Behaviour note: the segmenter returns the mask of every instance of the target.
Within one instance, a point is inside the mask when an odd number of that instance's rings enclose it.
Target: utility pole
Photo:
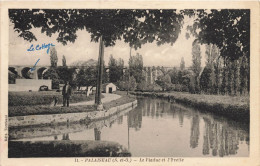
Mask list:
[[[97,108],[97,110],[101,111],[103,110],[103,106],[101,100],[101,91],[102,83],[103,67],[104,51],[104,45],[103,40],[101,35],[100,40],[99,50],[98,67],[97,83],[96,87],[95,102],[95,104]]]

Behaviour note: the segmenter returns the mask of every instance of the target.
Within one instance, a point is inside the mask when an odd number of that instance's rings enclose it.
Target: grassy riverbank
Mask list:
[[[61,92],[49,91],[42,91],[38,92],[9,92],[8,95],[8,106],[26,106],[45,105],[50,105],[53,101],[53,97],[56,97],[58,100],[58,104],[62,104],[63,98]],[[86,101],[94,100],[94,95],[91,95],[87,97],[86,94],[72,94],[70,100],[71,103],[75,103],[79,102]]]
[[[211,95],[197,94],[193,94],[178,92],[163,93],[143,92],[131,92],[131,94],[160,98],[187,105],[198,109],[202,111],[206,111],[211,112],[228,117],[234,119],[238,121],[243,121],[248,122],[249,120],[250,109],[249,105],[250,101],[249,100],[249,96],[231,96]]]
[[[103,105],[105,110],[107,110],[113,107],[119,106],[124,104],[132,102],[136,100],[136,97],[133,95],[129,95],[131,94],[127,95],[127,93],[124,91],[118,91],[115,93],[119,95],[122,97],[116,100],[114,100],[108,103],[104,103],[104,105]]]
[[[34,105],[30,106],[26,105],[28,106],[9,106],[8,111],[8,116],[10,117],[19,116],[34,115],[38,115],[57,114],[71,113],[88,112],[95,111],[95,106],[93,105],[81,105],[66,107],[57,106],[53,107],[52,105],[52,107],[44,105]],[[130,95],[128,96],[127,97],[126,93],[121,92],[118,92],[122,97],[118,99],[112,101],[108,103],[105,103],[104,106],[105,110],[107,110],[113,107],[114,107],[131,102],[135,101],[135,97]]]

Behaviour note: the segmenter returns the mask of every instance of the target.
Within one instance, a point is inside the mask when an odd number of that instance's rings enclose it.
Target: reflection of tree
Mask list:
[[[136,109],[135,109],[131,111],[130,111],[128,115],[129,117],[129,127],[132,128],[136,128],[134,129],[139,130],[141,128],[142,122],[142,112],[140,110]]]
[[[181,109],[179,109],[178,114],[179,121],[179,125],[182,127],[183,126],[184,116],[184,111]]]
[[[236,154],[238,149],[239,141],[243,141],[247,139],[246,135],[239,130],[235,130],[226,124],[222,122],[214,121],[208,118],[204,117],[205,128],[204,132],[203,143],[203,153],[204,155],[208,155],[210,153],[210,149],[212,151],[212,155],[215,156],[219,156],[221,157],[230,155],[234,155]]]
[[[101,133],[100,129],[96,128],[94,128],[94,134],[95,140],[101,140]]]
[[[171,103],[170,108],[172,115],[172,117],[175,118],[176,114],[176,107],[172,104]]]
[[[119,116],[121,117],[118,117],[117,122],[117,124],[122,124],[123,122],[123,116]]]
[[[158,102],[155,101],[154,103],[155,107],[155,115],[158,120],[160,114],[159,111],[158,106]]]
[[[149,116],[150,116],[151,106],[150,102],[151,104],[151,100],[149,100],[151,99],[147,100],[147,108],[146,113],[147,111],[146,115]]]
[[[198,142],[200,133],[199,128],[199,117],[197,114],[193,116],[191,124],[191,128],[190,143],[190,147],[195,148],[198,146]]]
[[[150,102],[151,116],[153,118],[154,118],[155,112],[155,102]]]
[[[68,134],[63,134],[62,136],[62,140],[71,140],[69,138],[69,134],[67,133]]]
[[[209,125],[207,125],[205,121],[207,120],[204,118],[205,125],[204,132],[203,141],[204,139],[203,144],[203,155],[208,155],[209,153],[209,148],[210,150],[209,145],[209,129],[210,131]]]

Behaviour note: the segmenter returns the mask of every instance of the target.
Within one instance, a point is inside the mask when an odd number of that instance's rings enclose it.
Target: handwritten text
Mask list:
[[[55,46],[55,45],[51,43],[47,44],[43,43],[42,45],[37,44],[34,48],[34,46],[32,43],[29,49],[26,50],[29,51],[33,51],[38,50],[47,49],[47,53],[48,55],[51,46]]]

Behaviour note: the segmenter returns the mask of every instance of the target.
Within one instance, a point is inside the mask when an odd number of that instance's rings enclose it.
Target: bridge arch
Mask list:
[[[37,70],[38,79],[43,79],[43,74],[49,69],[45,67],[42,67]]]
[[[8,70],[13,73],[13,74],[18,75],[18,73],[15,67],[9,67]]]
[[[31,75],[32,74],[28,71],[32,68],[28,67],[24,67],[21,71],[22,77],[26,79],[32,79]]]

